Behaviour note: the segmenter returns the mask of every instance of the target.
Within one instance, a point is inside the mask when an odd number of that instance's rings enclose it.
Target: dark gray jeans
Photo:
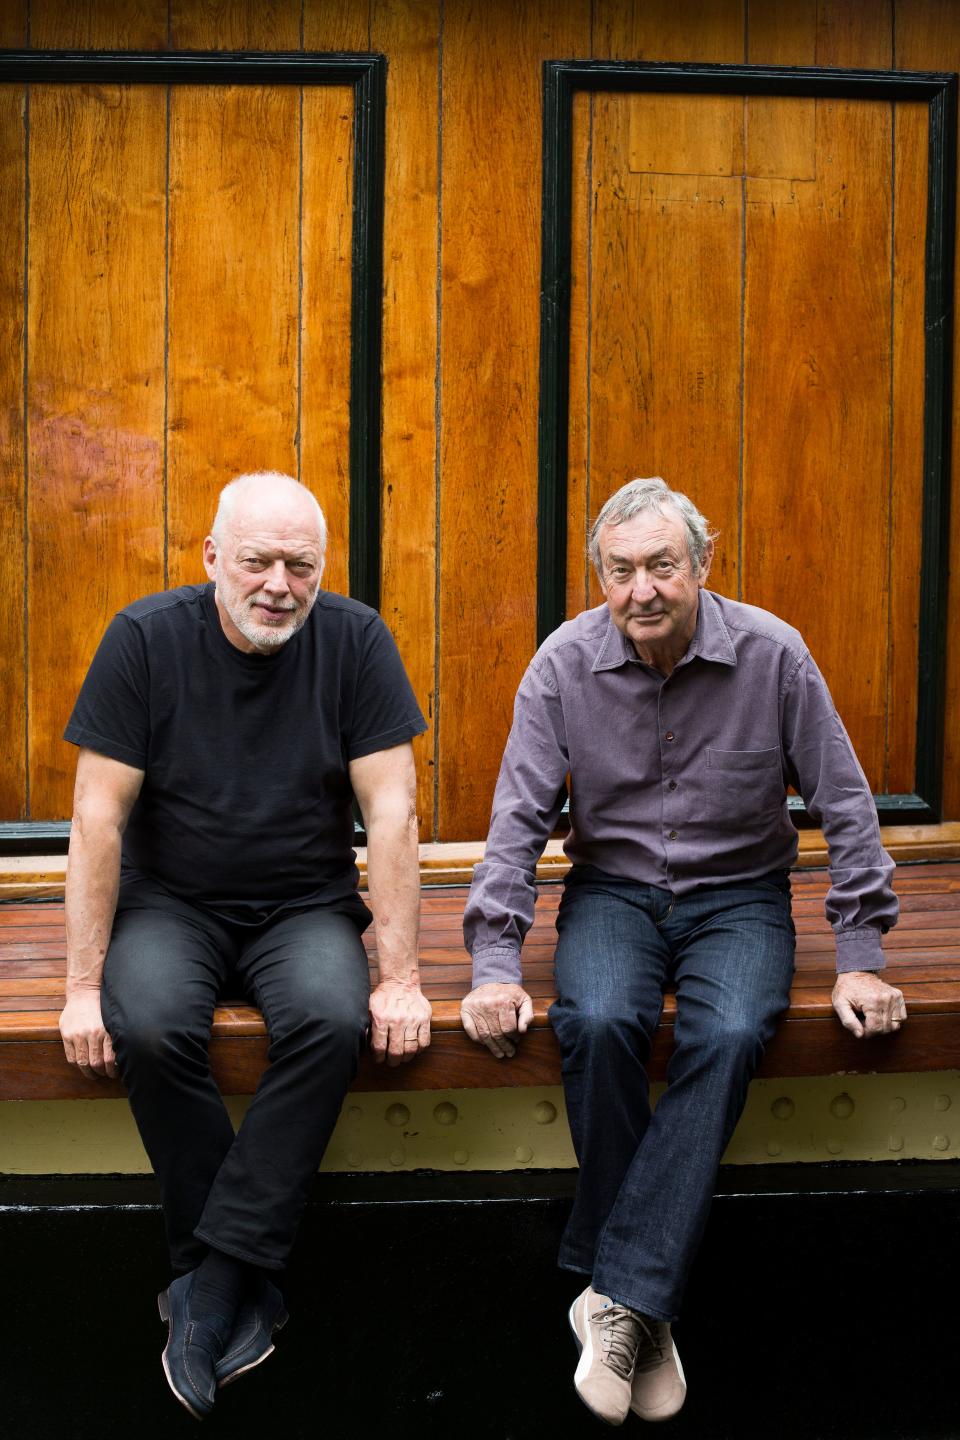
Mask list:
[[[309,1189],[357,1067],[368,1018],[369,966],[356,922],[325,907],[285,912],[259,926],[234,925],[182,901],[148,880],[123,884],[105,965],[102,994],[104,1023],[111,1036],[138,1129],[160,1184],[171,1259],[176,1271],[192,1269],[212,1247],[265,1268],[284,1267]],[[269,1063],[236,1135],[209,1068],[207,1049],[215,1003],[226,993],[245,996],[261,1010],[270,1036]]]
[[[749,883],[707,888],[677,899],[666,890],[609,877],[591,867],[573,867],[558,914],[557,994],[549,1015],[560,1045],[568,1116],[580,1168],[575,1206],[561,1246],[560,1265],[591,1275],[595,1291],[664,1321],[676,1318],[689,1269],[706,1222],[719,1161],[741,1113],[749,1084],[780,1012],[788,1006],[795,950],[788,875],[778,872]],[[652,1116],[646,1068],[665,986],[676,986],[675,1048],[669,1063],[666,1088]]]

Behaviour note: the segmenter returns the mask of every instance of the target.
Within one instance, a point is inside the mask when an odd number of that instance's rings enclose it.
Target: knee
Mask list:
[[[346,1058],[358,1056],[367,1026],[368,1012],[366,1001],[362,1005],[348,996],[317,990],[298,995],[296,1004],[290,1005],[282,1019],[271,1027],[271,1044],[288,1050],[315,1049]]]
[[[206,1066],[206,1045],[203,1033],[194,1033],[184,1023],[183,1016],[170,1011],[156,1010],[147,1013],[131,1014],[122,1012],[112,1014],[109,1027],[112,1040],[123,1072],[135,1069],[145,1072],[175,1068],[186,1062]]]
[[[724,1064],[734,1071],[745,1069],[752,1071],[762,1058],[766,1037],[765,1028],[746,1015],[734,1014],[721,1020],[711,1039],[710,1052],[718,1063]]]
[[[621,1050],[628,1050],[633,1053],[649,1044],[649,1038],[645,1033],[636,1013],[628,1013],[620,1006],[596,999],[584,1003],[555,1005],[551,1012],[551,1020],[562,1049],[587,1053],[607,1054]]]

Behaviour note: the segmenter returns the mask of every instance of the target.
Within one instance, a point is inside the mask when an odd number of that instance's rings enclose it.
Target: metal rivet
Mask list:
[[[362,1118],[363,1112],[360,1106],[356,1105],[352,1105],[348,1110],[347,1114],[347,1118],[352,1121],[358,1121]]]
[[[396,1166],[401,1166],[405,1160],[405,1152],[398,1148],[391,1151],[389,1157],[391,1165]]]
[[[934,1108],[938,1111],[945,1111],[949,1109],[951,1105],[951,1097],[947,1094],[940,1094],[935,1097],[934,1104]]]
[[[832,1115],[836,1118],[843,1119],[847,1119],[854,1113],[855,1105],[853,1098],[848,1094],[844,1092],[834,1098],[831,1102],[829,1107]]]
[[[346,1159],[347,1165],[351,1168],[359,1168],[362,1162],[362,1157],[359,1152],[353,1151],[349,1151],[346,1155]]]
[[[773,1157],[778,1156],[782,1153],[782,1147],[776,1142],[771,1141],[767,1143],[766,1149],[768,1154]]]
[[[939,1134],[933,1137],[933,1148],[939,1151],[944,1151],[948,1149],[950,1145],[950,1141],[949,1136],[943,1134]]]
[[[780,1096],[771,1104],[771,1112],[774,1117],[781,1121],[786,1121],[792,1118],[795,1112],[795,1106],[793,1101],[787,1096]]]
[[[433,1111],[433,1117],[436,1123],[445,1126],[450,1126],[455,1124],[458,1119],[458,1111],[456,1105],[448,1101],[437,1104]]]
[[[903,1136],[890,1133],[888,1140],[888,1147],[890,1151],[897,1152],[903,1149],[904,1141]]]
[[[890,1102],[889,1108],[891,1113],[898,1114],[903,1112],[906,1108],[906,1100],[901,1097],[895,1097]]]
[[[826,1143],[827,1150],[832,1154],[838,1154],[842,1152],[843,1144],[840,1140],[834,1139],[828,1139]]]
[[[453,1152],[453,1159],[456,1164],[461,1165],[466,1164],[469,1159],[469,1152],[464,1149],[458,1149]]]
[[[517,1147],[514,1152],[516,1160],[522,1163],[527,1163],[533,1159],[533,1150],[528,1146],[522,1145]]]
[[[385,1113],[385,1118],[388,1124],[399,1128],[407,1124],[410,1118],[410,1112],[407,1106],[401,1103],[394,1103],[388,1107]]]
[[[541,1101],[534,1107],[533,1116],[536,1123],[542,1125],[546,1125],[554,1123],[557,1118],[557,1110],[555,1105],[548,1101]]]

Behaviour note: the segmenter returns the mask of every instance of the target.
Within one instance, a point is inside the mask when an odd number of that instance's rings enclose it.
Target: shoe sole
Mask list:
[[[275,1350],[275,1345],[271,1342],[270,1346],[256,1359],[232,1372],[228,1377],[218,1382],[218,1388],[224,1388],[263,1363]],[[282,1317],[277,1320],[271,1328],[271,1337],[285,1326],[289,1318],[287,1312],[282,1312]]]
[[[173,1381],[168,1367],[167,1352],[170,1342],[170,1328],[169,1305],[167,1292],[165,1291],[158,1296],[158,1306],[161,1319],[168,1325],[168,1340],[162,1355],[162,1363],[165,1376],[170,1390],[183,1407],[198,1421],[202,1421],[205,1417],[202,1413],[195,1409],[176,1387]]]
[[[575,1323],[574,1313],[580,1297],[570,1306],[568,1313],[568,1319],[572,1335],[580,1357],[574,1378],[574,1386],[577,1397],[590,1414],[601,1423],[610,1428],[620,1428],[615,1422],[611,1422],[592,1407],[583,1396],[575,1383],[584,1362],[585,1353],[588,1359],[584,1369],[588,1370],[592,1361],[592,1344],[585,1345],[581,1339]]]
[[[671,1347],[673,1358],[680,1380],[683,1385],[683,1395],[677,1408],[658,1414],[645,1413],[637,1408],[631,1402],[630,1413],[634,1414],[646,1423],[660,1423],[673,1418],[682,1409],[686,1399],[687,1387],[685,1376],[676,1345],[671,1336]]]

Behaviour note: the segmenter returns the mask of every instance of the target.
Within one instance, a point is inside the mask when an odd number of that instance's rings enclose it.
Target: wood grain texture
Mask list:
[[[923,433],[925,355],[924,295],[927,170],[927,106],[899,104],[894,109],[894,241],[892,331],[892,453],[889,486],[891,559],[890,568],[890,652],[888,674],[885,790],[891,793],[910,793],[916,787],[917,680],[924,450]]]
[[[328,551],[323,587],[346,594],[349,590],[351,277],[353,185],[353,92],[347,88],[305,88],[303,95],[303,154],[300,455],[301,479],[316,493],[328,521]]]
[[[436,611],[435,607],[436,525],[436,442],[437,286],[439,189],[437,136],[439,120],[439,5],[418,0],[374,0],[371,19],[371,47],[388,55],[384,262],[383,373],[382,615],[394,636],[430,729],[413,742],[417,766],[417,801],[421,838],[434,836]]]
[[[952,501],[948,635],[946,667],[946,708],[944,753],[943,815],[947,819],[960,817],[960,649],[955,642],[960,616],[960,526],[956,523],[960,510],[960,323],[960,269],[955,270],[953,382],[953,425],[951,455]],[[951,0],[897,0],[896,9],[895,53],[897,67],[905,69],[960,70],[960,8]]]
[[[883,68],[893,63],[893,18],[894,0],[819,0],[817,18],[816,65],[861,68]]]
[[[544,1],[517,6],[505,0],[479,7],[464,0],[448,0],[444,9],[443,72],[443,194],[441,383],[442,387],[440,613],[440,838],[450,839],[485,834],[494,782],[509,726],[516,687],[535,647],[538,386],[542,60],[589,54],[589,4],[580,0],[559,7]]]
[[[370,0],[303,0],[303,46],[306,50],[362,52],[369,50]]]
[[[594,517],[589,512],[590,439],[590,289],[593,204],[592,129],[594,98],[583,90],[573,96],[572,134],[570,339],[569,344],[566,588],[566,616],[571,619],[591,603],[587,550],[589,531]]]
[[[744,0],[663,0],[594,0],[593,55],[598,58],[715,63],[735,63],[744,60]]]
[[[262,469],[297,474],[296,438],[298,393],[300,96],[296,87],[173,87],[170,97],[168,556],[170,586],[204,580],[199,547],[212,521],[219,489],[236,474]]]
[[[6,634],[0,657],[0,752],[0,817],[23,818],[27,811],[25,681],[26,677],[24,503],[24,357],[26,132],[25,125],[26,93],[23,86],[0,85],[0,196],[6,221],[0,234],[0,532],[4,537],[3,556],[0,562],[0,606],[6,618]]]
[[[300,45],[301,0],[170,0],[170,27],[172,44],[175,49],[258,50],[297,50]]]
[[[113,612],[144,593],[163,588],[162,438],[163,416],[164,92],[158,87],[34,87],[31,93],[28,410],[29,414],[28,583],[30,621],[28,683],[31,817],[54,818],[70,815],[74,751],[59,739],[87,665]]]
[[[26,46],[28,35],[28,13],[27,0],[0,0],[0,46],[7,48],[20,48]]]
[[[90,50],[95,49],[163,49],[167,45],[168,0],[30,0],[30,43],[33,48]]]
[[[885,769],[890,573],[889,484],[891,449],[891,112],[887,104],[819,101],[817,107],[817,179],[811,182],[756,179],[747,181],[745,305],[743,586],[745,598],[776,613],[801,631],[827,680],[873,789],[881,790]],[[840,616],[856,617],[856,645]]]

